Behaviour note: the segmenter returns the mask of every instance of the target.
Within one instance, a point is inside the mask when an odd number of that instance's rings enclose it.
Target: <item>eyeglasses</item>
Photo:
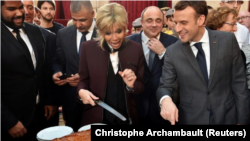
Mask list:
[[[237,24],[238,23],[233,24],[235,23],[226,22],[223,24],[227,24],[232,26],[236,26]]]
[[[235,5],[237,2],[237,5],[241,5],[245,2],[241,1],[235,1],[231,0],[225,3],[227,3],[233,5]]]
[[[241,16],[243,17],[239,17],[238,16],[237,21],[243,20],[247,18],[250,18],[250,16]]]

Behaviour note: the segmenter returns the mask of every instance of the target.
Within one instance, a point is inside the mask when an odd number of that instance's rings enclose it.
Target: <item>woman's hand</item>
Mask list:
[[[93,95],[90,91],[82,89],[80,89],[79,94],[79,96],[84,104],[92,104],[90,105],[95,106],[95,104],[94,100],[98,100],[99,98]]]
[[[136,77],[134,72],[130,69],[126,69],[122,72],[123,71],[119,71],[120,76],[124,79],[123,80],[128,87],[130,88],[134,88],[134,83],[137,77]]]

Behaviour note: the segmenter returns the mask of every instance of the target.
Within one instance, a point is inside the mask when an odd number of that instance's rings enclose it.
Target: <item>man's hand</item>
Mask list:
[[[58,110],[58,107],[57,106],[45,105],[44,109],[45,107],[45,117],[48,121],[56,112],[56,110]]]
[[[79,94],[79,96],[84,104],[92,104],[90,105],[95,106],[95,102],[92,100],[98,100],[99,98],[95,96],[89,91],[88,90],[80,89]]]
[[[9,130],[8,129],[8,133],[14,138],[17,138],[22,137],[26,132],[27,134],[27,130],[26,129],[20,121],[18,121],[18,123],[13,127]]]
[[[178,122],[178,110],[176,106],[173,102],[171,98],[169,97],[167,97],[163,99],[161,103],[161,111],[160,113],[162,117],[166,120],[169,120],[171,124],[171,125],[175,125],[175,122]]]
[[[165,51],[165,47],[163,45],[158,39],[154,38],[150,38],[150,40],[148,48],[158,55],[159,55],[163,54],[161,53]]]
[[[133,88],[134,88],[134,83],[137,77],[136,76],[134,72],[130,69],[126,69],[122,72],[123,71],[119,71],[119,75],[123,78],[123,80],[128,87]]]
[[[66,80],[71,86],[76,87],[78,85],[80,77],[78,74],[78,73],[74,75],[72,73],[71,77],[67,78]]]
[[[55,84],[59,86],[65,85],[67,82],[66,80],[60,80],[60,78],[59,77],[63,75],[62,72],[58,72],[56,73],[52,76],[52,77]]]

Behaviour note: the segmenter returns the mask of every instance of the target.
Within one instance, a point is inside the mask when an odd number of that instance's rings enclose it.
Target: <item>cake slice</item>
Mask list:
[[[91,129],[83,131],[73,133],[69,135],[59,138],[57,138],[51,141],[91,141]]]

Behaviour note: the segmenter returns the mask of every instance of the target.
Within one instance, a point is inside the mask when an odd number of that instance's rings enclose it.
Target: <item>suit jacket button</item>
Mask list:
[[[210,95],[210,92],[206,93],[209,95]]]

